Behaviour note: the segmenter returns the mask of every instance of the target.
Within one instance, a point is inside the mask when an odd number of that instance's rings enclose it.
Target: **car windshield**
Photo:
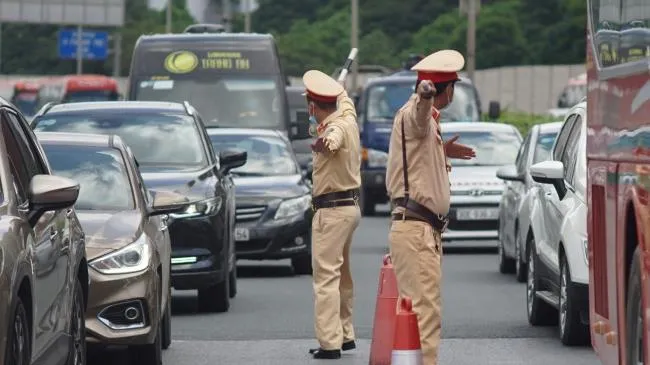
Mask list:
[[[535,148],[533,158],[533,164],[546,160],[550,157],[552,148],[558,132],[553,132],[551,133],[543,133],[539,135]]]
[[[21,92],[18,92],[14,97],[12,101],[19,110],[24,114],[30,116],[36,113],[37,98],[38,96],[37,92],[30,92],[25,91]]]
[[[404,104],[414,92],[415,83],[407,83],[401,82],[399,83],[384,84],[372,86],[368,91],[367,102],[366,106],[367,112],[366,120],[379,123],[392,122],[396,113]],[[455,84],[454,95],[452,103],[441,111],[441,122],[472,121],[477,121],[479,118],[476,102],[472,88],[466,84],[459,82]]]
[[[459,136],[457,143],[469,146],[475,150],[476,157],[470,160],[450,159],[452,166],[492,166],[514,164],[521,142],[520,137],[513,131],[501,131],[497,132],[489,131],[462,131],[460,132],[446,132],[442,134],[445,141],[457,135]]]
[[[210,136],[215,151],[223,151],[227,149],[239,149],[247,152],[247,160],[246,164],[239,168],[231,170],[233,174],[243,176],[272,176],[291,175],[299,173],[299,169],[291,152],[291,146],[279,137],[252,135],[219,134]]]
[[[131,148],[140,165],[154,165],[199,167],[207,165],[207,160],[199,130],[192,117],[188,116],[162,112],[154,113],[130,113],[118,110],[109,112],[93,113],[89,111],[82,113],[58,114],[46,115],[34,121],[34,131],[103,134],[115,134],[121,137]]]
[[[68,103],[77,102],[106,101],[114,101],[118,100],[118,94],[111,90],[90,90],[88,91],[68,91],[64,97],[63,103],[64,102]]]
[[[137,85],[135,100],[162,101],[180,102],[187,101],[193,105],[202,116],[207,127],[272,128],[281,128],[283,118],[278,81],[273,78],[261,77],[253,77],[210,79],[152,80],[140,81]]]
[[[60,145],[44,143],[43,148],[50,165],[55,174],[69,178],[79,183],[80,187],[79,196],[75,205],[76,209],[83,210],[127,210],[134,209],[134,201],[132,189],[127,173],[124,160],[119,151],[114,149],[105,147]]]

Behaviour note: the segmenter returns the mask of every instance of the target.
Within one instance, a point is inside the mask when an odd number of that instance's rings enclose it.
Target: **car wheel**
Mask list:
[[[361,212],[363,216],[374,216],[376,212],[375,207],[376,209],[376,206],[373,200],[369,197],[368,196],[367,192],[363,189],[361,189],[361,194],[360,198],[361,204]]]
[[[17,298],[13,308],[11,325],[8,329],[8,334],[7,343],[5,351],[5,365],[29,365],[31,362],[31,339],[28,318],[23,302],[20,298]]]
[[[162,322],[158,325],[158,329],[153,343],[144,345],[130,346],[129,351],[131,359],[131,363],[141,365],[162,365]]]
[[[560,259],[560,287],[559,310],[559,322],[560,338],[562,343],[569,346],[578,345],[583,345],[587,343],[589,339],[589,328],[582,323],[579,309],[576,306],[576,298],[573,289],[569,268],[565,255],[562,255]]]
[[[529,323],[534,326],[549,325],[557,323],[557,310],[537,296],[539,280],[536,268],[538,264],[537,257],[534,246],[534,239],[531,238],[527,246],[528,257],[527,274],[527,288],[526,292],[527,314]]]
[[[521,241],[519,237],[519,233],[517,229],[515,232],[515,276],[517,281],[522,283],[526,282],[527,273],[527,269],[526,264],[523,260],[523,256],[521,250]]]
[[[306,254],[291,258],[291,264],[295,275],[312,275],[312,262],[311,255]]]
[[[70,333],[70,349],[68,355],[67,365],[86,365],[86,339],[85,316],[85,309],[83,295],[83,290],[79,279],[76,279],[73,297],[73,304],[71,316]]]
[[[229,285],[230,281],[228,277],[225,280],[213,286],[207,288],[199,289],[198,294],[198,302],[199,310],[203,312],[215,312],[220,313],[228,311],[230,306],[230,294]]]
[[[644,351],[645,339],[641,293],[641,279],[639,249],[637,248],[634,253],[632,261],[628,282],[626,317],[626,331],[627,339],[626,343],[627,365],[640,365],[644,363]]]
[[[506,256],[502,240],[499,240],[497,246],[498,251],[499,269],[500,273],[506,274],[510,274],[515,272],[515,260]]]
[[[231,298],[235,298],[237,294],[237,268],[235,263],[229,275],[229,297]]]
[[[164,351],[169,348],[171,344],[172,340],[171,335],[171,322],[172,308],[171,297],[172,299],[171,292],[171,285],[168,290],[168,294],[167,305],[162,320],[162,333],[161,346]]]

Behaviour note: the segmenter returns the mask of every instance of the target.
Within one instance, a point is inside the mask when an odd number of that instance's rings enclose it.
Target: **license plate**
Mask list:
[[[458,209],[456,212],[456,220],[494,220],[498,219],[498,209],[484,208],[477,208],[475,209]]]
[[[248,229],[246,228],[235,228],[235,240],[238,241],[249,241],[250,239],[250,234]]]

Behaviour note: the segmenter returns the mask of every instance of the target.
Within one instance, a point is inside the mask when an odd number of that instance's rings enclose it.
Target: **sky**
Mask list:
[[[199,22],[204,22],[204,11],[206,6],[211,0],[187,0],[187,4],[189,13]],[[160,10],[164,7],[168,0],[148,0],[149,7]],[[253,8],[254,10],[257,6],[257,0],[250,0],[252,9]]]

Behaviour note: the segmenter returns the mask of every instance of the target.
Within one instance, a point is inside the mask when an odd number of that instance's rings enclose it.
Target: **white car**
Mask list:
[[[506,186],[499,205],[499,236],[498,255],[499,269],[501,273],[514,273],[518,282],[526,282],[526,256],[522,250],[530,225],[530,213],[532,209],[535,194],[529,191],[540,188],[540,184],[533,181],[529,173],[531,165],[548,159],[557,135],[563,123],[562,121],[534,125],[526,136],[520,148],[514,165],[503,167],[498,170],[496,176],[505,181]]]
[[[554,144],[550,159],[531,166],[530,173],[532,178],[543,185],[536,192],[531,213],[531,228],[527,236],[526,249],[527,257],[527,309],[529,324],[538,325],[559,323],[559,333],[562,343],[566,345],[581,345],[589,343],[589,322],[588,287],[589,279],[587,245],[587,208],[585,200],[586,192],[586,102],[581,102],[570,110]]]

